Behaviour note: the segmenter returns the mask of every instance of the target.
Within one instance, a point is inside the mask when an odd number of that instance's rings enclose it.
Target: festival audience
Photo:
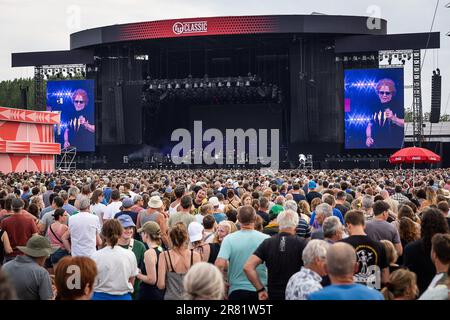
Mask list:
[[[8,265],[30,259],[25,265],[32,268],[39,278],[19,280],[37,285],[42,270],[48,275],[54,271],[58,299],[87,299],[91,296],[110,299],[124,298],[153,299],[211,299],[227,297],[231,299],[308,299],[336,284],[328,268],[334,260],[327,261],[323,250],[315,248],[313,254],[305,254],[307,246],[303,250],[303,264],[299,253],[294,254],[292,244],[310,237],[310,227],[313,227],[313,238],[324,238],[320,242],[332,247],[348,242],[355,248],[357,268],[352,281],[380,289],[384,284],[383,295],[389,299],[416,299],[414,277],[424,299],[448,299],[448,233],[450,193],[445,188],[450,180],[448,169],[417,170],[413,189],[411,173],[392,170],[335,170],[313,171],[284,170],[268,174],[254,170],[130,170],[78,170],[69,172],[0,174],[0,261]],[[104,266],[116,256],[104,257],[107,247],[124,249],[136,263],[134,287],[123,275],[103,287],[91,278],[109,275]],[[103,261],[93,262],[96,269],[90,268],[80,291],[68,292],[63,283],[67,276],[58,271],[62,261],[69,259],[85,259],[74,264],[89,265],[88,258],[97,256]],[[211,293],[214,268],[188,280],[188,288],[206,288],[185,290],[183,280],[191,265],[199,261],[217,263],[226,278],[223,294]],[[20,250],[40,231],[58,250],[42,257],[31,257]],[[121,224],[123,229],[113,247],[111,241],[102,250],[101,227],[107,221]],[[286,212],[294,212],[298,222],[294,230],[284,228],[280,220]],[[178,248],[169,238],[169,227],[177,233]],[[43,299],[53,298],[56,294],[50,287]],[[322,216],[321,209],[331,207],[330,216]],[[251,210],[254,217],[245,221],[245,211]],[[359,287],[346,286],[357,293]],[[345,228],[339,220],[345,215]],[[148,249],[138,241],[142,237]],[[41,299],[34,292],[31,299]],[[289,293],[289,282],[295,288]],[[166,269],[160,278],[159,269]],[[267,236],[257,230],[273,236],[265,240]],[[167,247],[172,250],[161,255]],[[291,261],[283,262],[287,255]],[[301,286],[309,281],[311,286]],[[135,224],[140,231],[135,233]]]

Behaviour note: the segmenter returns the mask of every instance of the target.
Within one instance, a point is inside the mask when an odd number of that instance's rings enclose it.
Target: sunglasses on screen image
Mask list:
[[[391,92],[379,91],[379,95],[387,95],[388,96],[392,94]]]
[[[75,100],[74,103],[79,104],[83,104],[86,102],[82,100]]]

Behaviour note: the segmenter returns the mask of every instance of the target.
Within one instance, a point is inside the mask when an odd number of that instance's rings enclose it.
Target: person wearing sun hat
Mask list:
[[[35,235],[30,238],[25,246],[17,246],[17,249],[25,254],[21,256],[18,256],[13,260],[5,264],[2,268],[9,278],[16,291],[17,296],[19,300],[49,300],[53,298],[53,294],[50,276],[46,269],[43,267],[46,259],[58,249],[58,247],[53,247],[47,238],[39,235]]]
[[[149,208],[140,212],[137,217],[137,228],[139,228],[149,221],[154,221],[160,226],[161,230],[161,236],[163,244],[167,247],[169,246],[168,231],[167,224],[165,216],[162,212],[163,202],[159,196],[155,195],[150,198],[148,205]]]

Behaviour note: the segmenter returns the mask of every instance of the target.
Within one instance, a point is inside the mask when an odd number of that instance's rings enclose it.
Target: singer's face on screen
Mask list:
[[[392,99],[392,93],[389,87],[384,85],[382,86],[381,86],[378,92],[378,93],[381,103],[387,103],[391,101]]]
[[[83,97],[82,95],[76,95],[74,100],[74,104],[76,111],[80,111],[84,109],[86,104],[86,102]]]

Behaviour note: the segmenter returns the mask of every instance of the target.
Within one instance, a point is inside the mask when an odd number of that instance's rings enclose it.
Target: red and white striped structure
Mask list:
[[[4,173],[15,172],[33,171],[50,172],[55,170],[55,155],[60,154],[60,144],[55,142],[54,129],[54,125],[60,125],[60,113],[46,112],[26,110],[0,107],[0,171]]]

